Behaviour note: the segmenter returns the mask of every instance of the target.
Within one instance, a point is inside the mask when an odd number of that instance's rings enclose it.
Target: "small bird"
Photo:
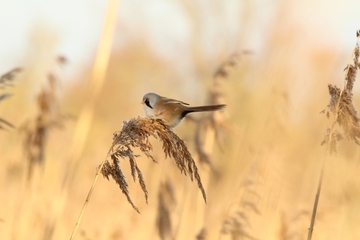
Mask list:
[[[214,111],[220,110],[226,107],[226,104],[212,105],[190,107],[187,103],[180,101],[160,96],[154,93],[147,93],[143,98],[142,102],[145,113],[147,117],[156,119],[160,119],[164,121],[166,125],[167,125],[171,128],[178,126],[183,118],[189,113],[195,112]]]

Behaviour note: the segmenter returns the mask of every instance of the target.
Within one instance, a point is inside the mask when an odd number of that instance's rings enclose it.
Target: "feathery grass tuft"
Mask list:
[[[28,162],[28,179],[31,179],[36,165],[43,167],[44,163],[44,157],[48,135],[50,129],[56,127],[60,128],[64,126],[63,123],[67,117],[62,115],[60,112],[56,91],[58,79],[51,72],[47,77],[48,82],[38,94],[36,98],[37,102],[37,114],[33,118],[29,119],[23,123],[20,130],[22,131],[24,140],[23,146]]]
[[[334,121],[330,131],[326,131],[325,138],[325,142],[329,143],[330,148],[330,152],[335,152],[337,151],[331,147],[336,146],[331,142],[335,141],[339,141],[344,138],[342,136],[337,130],[335,133],[334,127],[336,123],[343,129],[343,135],[349,140],[353,140],[356,144],[360,145],[360,118],[356,109],[355,105],[353,101],[353,94],[352,92],[356,76],[356,72],[359,67],[360,69],[359,55],[360,57],[360,29],[357,33],[357,40],[352,56],[352,62],[345,69],[346,72],[344,82],[342,89],[334,85],[330,84],[328,86],[330,97],[331,95],[330,101],[327,107],[328,109],[323,111],[329,119],[332,114]]]
[[[241,56],[239,55],[247,54],[251,54],[251,51],[245,50],[240,53],[235,53],[230,56],[226,61],[222,62],[216,70],[214,74],[214,78],[227,78],[229,74],[230,70],[236,66],[238,59]]]
[[[135,182],[137,177],[139,179],[139,183],[144,193],[146,201],[148,200],[148,194],[142,173],[136,162],[136,158],[140,156],[133,153],[133,148],[137,148],[149,158],[156,162],[154,157],[150,154],[153,148],[149,139],[150,135],[155,138],[161,140],[163,144],[162,148],[165,154],[165,158],[169,157],[173,159],[181,172],[182,173],[189,176],[192,181],[195,179],[201,191],[204,200],[206,203],[206,194],[196,165],[183,140],[181,140],[161,119],[155,119],[143,118],[138,117],[125,122],[121,131],[114,134],[113,143],[108,154],[110,157],[111,161],[107,160],[100,166],[100,170],[103,176],[109,179],[109,175],[113,178],[127,198],[129,203],[132,205],[135,210],[139,212],[139,210],[134,204],[129,194],[127,181],[120,166],[120,161],[123,159],[129,159],[132,177]]]
[[[75,226],[70,239],[74,238],[86,207],[89,201],[100,173],[109,180],[109,175],[113,178],[127,198],[128,201],[139,214],[140,212],[131,199],[126,178],[120,166],[120,161],[127,158],[130,164],[131,174],[135,182],[137,177],[144,193],[146,201],[148,200],[148,192],[146,187],[144,178],[140,169],[136,163],[136,159],[139,155],[134,154],[133,148],[139,148],[147,157],[156,162],[154,157],[150,154],[153,148],[148,137],[153,137],[160,140],[164,143],[162,147],[166,157],[173,158],[182,174],[189,175],[191,180],[195,178],[201,191],[203,198],[206,204],[206,194],[196,165],[184,142],[160,119],[139,118],[131,118],[128,122],[124,121],[122,130],[114,133],[113,142],[107,156],[110,157],[111,161],[107,159],[99,166],[92,185],[90,189]]]
[[[21,68],[15,68],[10,71],[0,76],[0,89],[4,89],[9,86],[13,86],[13,83],[17,76],[22,70]],[[5,129],[5,126],[9,127],[14,128],[14,125],[8,121],[2,118],[0,118],[0,129]],[[0,102],[12,96],[12,94],[8,93],[1,93],[0,96]]]
[[[222,141],[221,137],[223,132],[227,131],[228,133],[232,132],[226,111],[216,111],[198,118],[195,118],[191,116],[189,118],[196,123],[194,139],[197,154],[199,158],[199,162],[208,165],[217,176],[218,172],[214,166],[212,158],[211,158],[216,140],[217,145],[221,147]],[[231,55],[223,62],[219,65],[214,74],[212,84],[208,90],[207,103],[212,105],[221,104],[225,102],[226,95],[224,91],[224,85],[228,79],[229,75],[238,62],[240,55],[250,53],[245,51],[241,53],[235,53]]]
[[[13,86],[13,83],[14,81],[18,75],[18,74],[22,72],[22,68],[18,67],[17,67],[4,74],[0,77],[0,89],[2,89],[8,86]]]
[[[356,144],[360,145],[360,120],[354,103],[353,102],[353,94],[352,92],[356,76],[357,69],[360,68],[359,58],[360,54],[360,30],[357,31],[357,41],[351,57],[351,63],[344,69],[346,71],[342,89],[336,86],[330,84],[328,85],[329,93],[331,97],[328,105],[328,109],[322,111],[328,118],[333,117],[332,126],[327,128],[324,139],[321,144],[324,145],[326,142],[327,150],[330,154],[337,153],[337,143],[341,141],[344,137],[355,142]],[[325,159],[324,157],[321,170],[313,208],[310,226],[308,230],[308,236],[307,240],[311,240],[314,227],[318,204],[321,191],[324,173]],[[336,129],[336,125],[343,129],[343,133]]]

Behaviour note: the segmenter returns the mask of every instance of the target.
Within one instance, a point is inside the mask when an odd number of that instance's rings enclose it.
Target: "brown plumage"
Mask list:
[[[158,119],[162,119],[169,127],[173,128],[179,125],[182,119],[188,114],[194,112],[215,111],[220,110],[226,107],[226,104],[213,105],[199,106],[191,107],[186,103],[181,101],[160,96],[154,93],[147,93],[143,98],[142,102],[145,113],[148,117]]]

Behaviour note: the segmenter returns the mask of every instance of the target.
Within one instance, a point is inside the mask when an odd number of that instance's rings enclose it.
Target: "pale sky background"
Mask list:
[[[101,31],[106,1],[98,0],[37,0],[33,1],[19,0],[0,0],[0,75],[20,65],[24,60],[28,51],[32,31],[39,26],[49,30],[49,34],[57,37],[57,43],[54,51],[67,57],[71,63],[68,70],[71,75],[76,74],[77,69],[93,60],[95,50]],[[196,28],[192,24],[182,2],[173,0],[121,0],[116,37],[113,47],[126,47],[128,42],[140,35],[146,35],[147,42],[154,48],[154,53],[169,59],[179,61],[179,55],[186,66],[186,52],[191,50],[188,46]],[[227,0],[219,1],[193,0],[186,3],[196,5],[198,17],[202,31],[200,36],[204,42],[202,51],[210,57],[213,52],[211,42],[215,39],[219,39],[223,33],[229,39],[234,39],[233,42],[223,42],[224,46],[236,50],[241,30],[242,8],[246,3],[253,11],[251,17],[251,29],[246,29],[248,35],[241,48],[257,50],[262,48],[262,36],[267,30],[271,29],[272,23],[277,16],[277,9],[289,1],[251,0]],[[321,44],[336,44],[350,55],[355,43],[355,31],[360,28],[360,0],[347,0],[343,1],[331,0],[316,0],[312,1],[293,1],[292,8],[298,9],[294,13],[294,20],[316,34],[303,37],[316,39]],[[222,47],[221,42],[218,48]]]

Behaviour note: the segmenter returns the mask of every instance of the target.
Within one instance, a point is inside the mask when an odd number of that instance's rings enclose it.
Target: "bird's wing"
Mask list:
[[[189,104],[178,100],[167,98],[166,98],[165,102],[170,104],[173,103],[185,105],[189,105]]]

